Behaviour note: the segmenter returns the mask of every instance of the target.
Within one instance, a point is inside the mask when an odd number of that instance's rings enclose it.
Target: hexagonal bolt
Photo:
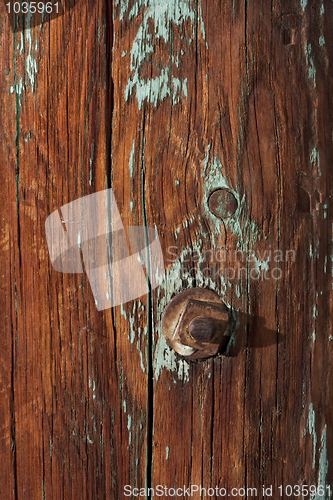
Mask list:
[[[191,359],[200,359],[213,356],[222,351],[226,346],[230,337],[229,328],[230,320],[229,311],[227,307],[221,300],[219,296],[213,291],[201,288],[194,288],[182,292],[173,298],[164,311],[162,321],[162,327],[164,335],[169,346],[173,348],[178,354]]]
[[[216,333],[216,324],[212,319],[204,317],[196,317],[191,322],[188,329],[191,336],[195,341],[200,342],[210,342],[214,337]]]

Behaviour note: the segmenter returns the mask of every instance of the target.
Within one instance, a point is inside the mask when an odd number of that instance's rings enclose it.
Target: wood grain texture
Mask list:
[[[205,488],[258,488],[257,498],[263,498],[262,485],[273,486],[273,498],[279,498],[278,485],[306,484],[333,488],[332,309],[332,112],[333,4],[327,0],[222,1],[218,0],[116,0],[112,2],[81,0],[67,13],[44,25],[14,33],[2,6],[1,43],[1,217],[0,254],[1,276],[0,477],[1,495],[7,499],[72,499],[124,498],[124,486],[140,487],[200,485]],[[156,229],[164,252],[166,274],[162,285],[136,301],[98,313],[86,274],[61,274],[52,269],[46,242],[45,220],[51,213],[72,200],[112,187],[124,225],[147,225]],[[161,314],[173,295],[193,286],[214,289],[231,309],[238,326],[225,355],[195,364],[180,359],[167,347],[161,329]],[[239,205],[234,216],[221,221],[209,212],[208,195],[220,186],[229,189]]]

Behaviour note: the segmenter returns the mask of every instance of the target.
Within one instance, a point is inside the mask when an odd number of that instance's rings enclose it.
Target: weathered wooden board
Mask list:
[[[2,4],[1,127],[1,306],[2,316],[0,484],[4,499],[123,498],[125,484],[132,488],[200,486],[207,488],[257,488],[257,498],[264,498],[262,486],[272,486],[273,498],[288,498],[277,486],[304,484],[325,487],[325,495],[311,494],[313,500],[330,498],[328,487],[333,488],[332,309],[332,112],[333,4],[327,0],[252,1],[190,0],[117,0],[113,3],[80,0],[68,13],[42,25],[14,33]],[[112,187],[124,225],[146,225],[155,228],[164,252],[166,275],[160,286],[137,300],[105,311],[97,311],[86,274],[61,274],[52,269],[46,241],[45,220],[51,213],[72,200]],[[192,286],[214,289],[232,310],[237,327],[226,354],[197,364],[179,359],[165,344],[160,321],[163,310],[175,293]],[[207,202],[210,191],[226,186],[239,201],[235,216],[222,222],[210,213]],[[251,498],[251,491],[238,497]]]
[[[39,27],[13,33],[6,16],[2,17],[2,157],[1,274],[2,278],[1,393],[1,494],[5,498],[101,498],[113,494],[116,499],[121,484],[145,476],[146,376],[136,371],[140,358],[138,352],[127,339],[130,323],[124,319],[120,311],[98,314],[86,275],[61,274],[54,271],[50,265],[45,232],[45,221],[48,215],[70,201],[106,188],[110,183],[110,159],[112,103],[111,71],[112,17],[111,7],[102,2],[81,2],[67,14]],[[115,331],[122,332],[117,343]]]

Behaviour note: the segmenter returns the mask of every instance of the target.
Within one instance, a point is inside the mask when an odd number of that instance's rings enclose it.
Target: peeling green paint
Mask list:
[[[27,85],[32,93],[34,92],[36,83],[35,77],[38,72],[37,63],[38,39],[33,39],[32,35],[35,35],[40,28],[30,28],[32,13],[30,12],[25,19],[25,29],[21,31],[20,35],[21,39],[21,43],[16,49],[23,55],[24,73],[21,78],[19,83],[11,87],[11,93],[16,92],[20,98]]]
[[[328,204],[326,201],[323,205],[323,216],[325,220],[327,217],[328,208]],[[326,259],[326,256],[325,257]]]
[[[15,93],[18,97],[19,101],[19,105],[21,108],[21,96],[23,92],[24,87],[23,82],[23,77],[21,77],[19,83],[17,83],[10,87],[10,93]]]
[[[313,447],[313,459],[312,468],[315,469],[316,459],[317,438],[315,426],[315,414],[314,410],[313,405],[314,404],[310,403],[309,408],[307,424],[307,428],[303,431],[303,436],[305,436],[307,432],[309,433],[312,439]]]
[[[144,363],[145,355],[142,349],[142,339],[147,337],[147,326],[142,333],[141,327],[138,327],[138,318],[140,318],[145,310],[145,308],[140,299],[139,301],[134,301],[132,309],[131,311],[128,306],[127,312],[123,304],[120,305],[120,310],[122,315],[128,323],[129,328],[127,337],[132,347],[135,342],[135,345],[139,353],[140,359],[140,365],[143,372],[147,371]]]
[[[131,445],[132,441],[132,419],[131,415],[128,415],[128,419],[127,428],[129,432],[129,446]]]
[[[30,12],[27,16],[26,20],[27,24],[27,28],[23,31],[21,33],[22,38],[25,37],[25,42],[28,46],[28,54],[26,58],[25,65],[26,72],[29,80],[31,92],[34,92],[35,84],[35,76],[38,71],[37,67],[36,52],[38,49],[38,43],[36,39],[35,47],[33,49],[32,30],[30,24],[32,13]]]
[[[218,238],[225,236],[224,227],[230,230],[238,239],[237,245],[250,256],[253,245],[256,241],[258,232],[257,227],[250,217],[245,195],[240,196],[237,190],[233,188],[223,174],[223,166],[217,157],[211,162],[209,161],[210,149],[209,144],[203,164],[203,171],[202,176],[205,180],[204,186],[204,214],[211,224],[212,247],[218,247]],[[183,290],[194,286],[208,288],[217,292],[229,308],[230,307],[228,291],[233,285],[220,273],[218,283],[213,272],[204,272],[210,269],[203,251],[206,243],[205,227],[200,217],[195,221],[200,222],[200,227],[196,234],[196,242],[183,249],[180,255],[173,260],[171,266],[166,271],[164,280],[158,290],[158,318],[162,318],[162,313],[173,296]],[[158,339],[154,353],[154,370],[156,382],[164,368],[175,373],[175,377],[183,381],[189,381],[189,364],[184,360],[178,359],[175,354],[168,346],[164,338],[160,322],[157,327]],[[223,222],[211,213],[208,206],[208,196],[215,188],[226,188],[234,194],[238,204],[238,208],[233,216]],[[270,257],[266,260],[256,258],[255,265],[258,269],[269,270]],[[189,220],[184,221],[176,230],[174,234],[176,239],[182,226],[184,228],[196,219],[192,215]],[[195,253],[196,257],[195,268],[189,269],[188,263]],[[234,324],[237,325],[238,319],[236,311],[233,311]],[[240,284],[236,285],[236,295],[241,296]],[[230,350],[235,340],[233,336],[228,345]]]
[[[254,267],[259,276],[261,273],[261,271],[268,272],[269,272],[269,267],[270,257],[267,258],[267,260],[262,260],[253,255],[254,263]]]
[[[169,269],[166,270],[165,279],[158,289],[158,296],[157,300],[158,306],[158,318],[161,318],[165,308],[173,296],[181,291],[185,288],[189,288],[193,286],[195,280],[196,286],[209,288],[221,292],[221,290],[217,290],[217,284],[211,276],[207,275],[202,271],[201,266],[204,262],[204,258],[201,254],[203,241],[199,239],[197,242],[190,247],[185,248]],[[160,322],[157,327],[158,333],[158,341],[155,347],[154,356],[154,368],[155,380],[157,381],[164,368],[174,372],[179,379],[185,382],[189,381],[189,371],[190,365],[184,360],[178,359],[172,349],[170,349],[165,340]],[[194,252],[201,256],[196,263],[196,272],[194,277],[191,273],[191,270],[187,270],[186,263]],[[222,293],[226,291],[226,286],[221,275],[222,287]]]
[[[319,259],[319,253],[320,241],[318,237],[316,240],[316,245],[314,249],[312,245],[310,242],[309,249],[309,255],[311,259]]]
[[[90,390],[92,387],[92,391],[93,399],[96,399],[96,384],[94,380],[89,376],[88,383]]]
[[[132,144],[132,148],[130,158],[129,164],[130,174],[131,180],[134,176],[135,158],[135,139],[134,139]]]
[[[161,319],[163,311],[173,296],[183,289],[183,280],[187,283],[188,287],[192,286],[194,278],[188,274],[182,272],[184,265],[184,260],[188,255],[192,253],[192,248],[188,248],[183,250],[181,255],[173,264],[171,268],[166,270],[165,279],[158,289],[157,306],[157,317]],[[155,380],[158,381],[160,375],[165,368],[174,373],[179,379],[185,382],[189,381],[189,373],[190,365],[184,360],[177,358],[175,353],[167,344],[164,337],[161,326],[161,322],[157,324],[158,340],[154,350],[154,372]]]
[[[312,54],[312,47],[310,43],[306,43],[305,52],[306,56],[306,60],[308,67],[308,72],[309,80],[310,78],[313,82],[314,87],[316,88],[316,70]]]
[[[94,142],[92,142],[91,147],[91,151],[89,163],[89,183],[90,187],[92,185],[93,171],[93,164],[94,156],[95,146]]]
[[[311,163],[313,168],[318,170],[319,177],[320,175],[321,177],[320,162],[320,158],[319,153],[316,148],[317,147],[313,147],[312,152],[311,150],[310,161]]]
[[[329,465],[327,455],[327,426],[325,423],[321,436],[320,447],[319,451],[318,476],[317,490],[316,493],[311,495],[311,500],[329,500],[332,495],[332,491],[327,489],[327,477],[328,469]]]
[[[202,176],[205,180],[204,185],[204,213],[211,223],[213,228],[212,233],[212,242],[215,247],[216,241],[215,235],[224,236],[222,228],[223,224],[238,238],[237,245],[244,251],[248,250],[250,241],[250,248],[257,241],[258,233],[257,225],[251,220],[247,206],[245,194],[241,196],[238,191],[231,186],[228,180],[223,174],[223,165],[219,159],[215,158],[212,163],[209,163],[209,159],[210,145],[207,149],[207,154],[204,162],[204,166]],[[236,198],[238,205],[237,209],[234,215],[222,222],[210,212],[208,205],[208,200],[209,194],[217,188],[224,188],[229,190]]]
[[[122,304],[120,305],[121,311],[122,316],[126,319],[124,320],[127,320],[127,314],[124,307],[124,304]]]
[[[146,79],[141,76],[142,67],[149,62],[149,58],[154,55],[155,49],[161,38],[167,44],[171,41],[173,34],[173,25],[181,27],[186,23],[190,23],[191,28],[189,37],[187,41],[188,46],[197,41],[196,26],[200,26],[203,39],[205,40],[205,30],[202,15],[200,1],[198,8],[195,0],[151,0],[136,0],[130,11],[129,10],[129,0],[116,0],[116,7],[119,7],[119,20],[124,20],[126,13],[129,20],[142,14],[142,22],[134,39],[131,50],[131,75],[126,86],[125,95],[126,102],[135,92],[140,110],[145,100],[156,107],[159,101],[163,101],[167,96],[171,97],[173,105],[181,101],[183,94],[186,99],[188,95],[187,78],[179,78],[173,75],[172,67],[180,67],[179,57],[183,55],[183,50],[175,54],[170,54],[170,66],[160,68],[160,74],[154,78]],[[151,30],[151,22],[153,26],[153,34]]]
[[[140,348],[140,340],[141,339],[137,340],[137,349],[139,353],[140,357],[140,365],[143,372],[147,371],[145,369],[145,368],[143,360],[143,354]]]
[[[308,4],[307,0],[301,0],[301,5],[303,12],[304,12],[307,6],[307,2]]]

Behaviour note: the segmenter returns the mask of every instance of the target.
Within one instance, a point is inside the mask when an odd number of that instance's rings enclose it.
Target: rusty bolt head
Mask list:
[[[230,336],[229,329],[229,312],[227,306],[223,303],[218,295],[213,291],[201,288],[194,288],[182,292],[173,298],[164,311],[162,321],[162,329],[168,345],[181,355],[193,359],[199,359],[214,356],[225,348]]]
[[[210,342],[214,337],[216,333],[217,328],[215,323],[212,319],[203,317],[195,317],[191,322],[188,329],[190,335],[195,341],[200,342]]]
[[[233,193],[228,190],[223,188],[220,188],[215,190],[209,195],[208,200],[208,205],[211,212],[217,217],[221,219],[225,219],[233,216],[238,208],[238,203]]]

